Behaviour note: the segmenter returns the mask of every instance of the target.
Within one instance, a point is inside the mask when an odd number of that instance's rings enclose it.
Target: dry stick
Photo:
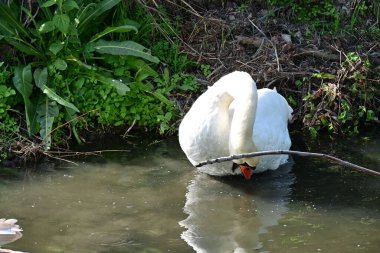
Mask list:
[[[125,138],[127,137],[130,131],[131,131],[135,124],[137,120],[135,119],[137,118],[135,118],[132,123],[131,125],[126,131],[122,137]]]
[[[276,58],[277,64],[277,70],[278,72],[282,69],[281,68],[278,55],[276,46],[274,44],[270,39],[268,39],[264,32],[251,20],[249,18],[248,20],[252,25],[253,26],[267,39],[272,46],[273,47]]]
[[[51,155],[50,154],[46,152],[42,152],[43,154],[53,159],[55,159],[61,161],[62,161],[73,164],[77,166],[78,166],[78,163],[76,163],[72,161],[65,159],[55,156]]]
[[[319,157],[325,158],[338,164],[349,167],[364,173],[376,176],[380,176],[380,172],[372,170],[340,159],[327,154],[317,153],[306,152],[286,150],[275,150],[271,151],[266,151],[256,152],[241,154],[234,155],[212,159],[198,163],[195,167],[200,167],[205,165],[235,160],[236,159],[255,157],[259,156],[272,155],[279,155],[286,154],[302,156]]]
[[[95,109],[91,110],[80,115],[68,121],[63,124],[58,126],[52,130],[47,134],[47,136],[50,135],[57,130],[63,127],[80,118],[92,112],[99,110],[100,109]]]

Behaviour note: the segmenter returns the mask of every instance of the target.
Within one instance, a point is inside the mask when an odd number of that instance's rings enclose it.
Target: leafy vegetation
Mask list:
[[[39,136],[46,150],[58,142],[60,137],[66,136],[65,130],[68,126],[78,142],[82,142],[79,132],[90,127],[94,129],[127,126],[135,123],[150,130],[158,129],[161,134],[175,130],[175,123],[179,118],[179,113],[175,95],[178,91],[194,91],[199,88],[193,76],[185,73],[185,69],[192,66],[192,62],[179,52],[179,48],[174,41],[169,44],[160,33],[151,38],[157,27],[152,25],[152,16],[147,14],[142,6],[135,5],[128,1],[114,0],[89,1],[71,0],[51,0],[47,1],[36,1],[31,5],[26,5],[22,2],[10,1],[0,4],[0,40],[1,50],[5,52],[1,58],[6,63],[0,63],[0,115],[2,136],[6,137],[8,133],[20,133],[19,124],[14,116],[8,113],[10,109],[23,113],[27,132],[30,137]],[[152,45],[154,54],[142,44]],[[174,25],[167,23],[168,34]],[[158,65],[161,57],[163,65]],[[137,18],[138,22],[132,19]]]
[[[297,1],[299,0],[269,0],[270,4],[284,8],[290,8],[292,11],[292,16],[296,21],[303,22],[309,24],[311,29],[321,29],[328,30],[332,28],[336,31],[339,27],[340,17],[333,0],[323,1],[322,2],[311,0]]]
[[[100,39],[110,33],[121,32],[137,32],[137,27],[127,24],[116,27],[106,27],[103,31],[90,35],[88,31],[96,19],[120,2],[120,0],[109,1],[111,0],[102,1],[96,4],[90,3],[79,6],[75,1],[69,0],[51,1],[39,2],[39,6],[42,10],[34,14],[32,9],[27,9],[17,5],[13,2],[9,5],[0,3],[1,33],[5,41],[23,53],[20,57],[29,56],[28,64],[23,66],[17,66],[14,70],[13,84],[22,97],[25,105],[25,113],[28,132],[30,136],[38,131],[48,150],[51,144],[51,133],[53,124],[60,111],[65,110],[65,120],[72,120],[80,110],[72,102],[76,102],[72,95],[71,84],[81,77],[90,77],[115,88],[120,95],[124,95],[130,89],[125,83],[113,77],[112,70],[94,67],[90,62],[95,62],[96,53],[116,55],[131,55],[156,63],[160,62],[157,58],[151,55],[148,49],[132,41],[108,41]],[[20,10],[27,18],[25,22],[31,25],[27,27],[23,24],[14,9]],[[74,78],[67,79],[68,73],[75,68],[79,69]],[[61,92],[58,81],[65,79],[61,84],[66,88],[67,92]]]
[[[16,89],[21,96],[24,105],[25,119],[29,136],[39,133],[47,150],[51,147],[53,125],[70,122],[72,130],[79,143],[81,138],[77,132],[78,127],[82,128],[90,122],[94,122],[107,126],[118,126],[131,123],[136,119],[140,126],[145,126],[151,129],[159,125],[161,134],[170,129],[170,125],[177,113],[174,102],[167,98],[177,84],[175,80],[165,80],[151,67],[159,62],[159,59],[151,54],[149,49],[128,38],[137,37],[128,35],[122,36],[117,34],[138,34],[138,28],[147,29],[136,22],[121,15],[117,21],[104,22],[113,9],[127,7],[121,0],[105,0],[96,2],[67,0],[39,1],[28,8],[14,1],[0,4],[0,32],[2,41],[16,49],[16,59],[7,59],[10,65],[18,65],[13,70],[13,84],[15,89],[3,86],[6,91],[2,97],[2,107],[9,109],[8,97],[15,94]],[[162,55],[173,63],[175,72],[183,70],[188,61],[178,54],[178,47],[172,51],[167,44],[165,50],[155,50],[163,54],[169,52],[169,57]],[[8,117],[2,124],[10,131],[13,124]],[[80,112],[88,113],[79,123],[77,117]]]
[[[314,68],[311,75],[298,76],[288,88],[299,92],[286,94],[288,101],[299,113],[303,126],[314,136],[325,130],[330,133],[356,134],[360,126],[377,120],[379,108],[378,89],[379,71],[369,54],[375,55],[372,46],[364,45],[358,37],[378,40],[380,32],[378,22],[367,28],[366,17],[370,11],[373,18],[378,21],[380,16],[380,5],[375,1],[355,1],[350,5],[339,6],[331,0],[320,3],[312,0],[300,1],[267,0],[259,4],[277,7],[263,13],[263,17],[251,17],[264,32],[255,35],[275,38],[267,49],[251,52],[258,58],[257,62],[242,58],[235,61],[245,50],[252,50],[253,46],[226,51],[237,43],[228,43],[235,35],[244,34],[252,30],[245,17],[251,15],[255,1],[241,1],[232,15],[221,14],[221,18],[228,17],[231,27],[217,28],[223,23],[202,21],[210,42],[200,41],[200,45],[218,45],[197,48],[192,45],[191,53],[187,55],[183,53],[189,43],[181,37],[186,30],[195,36],[202,28],[182,27],[185,16],[173,10],[157,5],[148,6],[138,1],[104,0],[37,0],[29,3],[9,0],[0,2],[0,100],[0,142],[12,142],[17,135],[28,135],[30,139],[43,145],[46,150],[73,135],[79,143],[84,140],[82,133],[88,129],[102,130],[127,129],[136,124],[140,129],[166,134],[174,133],[190,99],[189,94],[198,92],[200,88],[192,72],[212,82],[230,65],[235,69],[250,66],[248,70],[272,78],[273,70],[285,65],[284,59],[294,60],[287,54],[294,49],[296,39],[300,43],[326,40],[320,38],[335,38],[340,41],[355,41],[348,51],[341,50],[341,61],[335,61],[332,68]],[[281,38],[265,28],[278,27],[270,18],[291,20],[298,25],[280,29],[279,33],[289,33],[289,39],[293,44],[284,45]],[[268,54],[272,45],[277,47],[277,54]],[[268,84],[277,85],[276,79],[265,79]],[[189,8],[189,12],[199,17],[198,10]],[[195,57],[197,50],[211,50]],[[241,18],[245,20],[242,27],[236,19]],[[255,70],[256,65],[267,69]],[[267,64],[259,64],[264,58]],[[231,31],[240,27],[240,31]],[[278,80],[285,80],[280,75]],[[278,65],[271,67],[272,62]],[[223,32],[228,30],[228,36]],[[224,58],[226,62],[220,65]]]
[[[371,61],[369,54],[372,48],[365,52],[363,44],[368,41],[380,39],[380,29],[378,23],[380,15],[379,1],[353,1],[338,5],[333,1],[325,1],[321,3],[314,1],[293,1],[269,0],[270,4],[292,10],[291,18],[308,26],[308,31],[315,37],[320,37],[327,33],[338,41],[352,40],[354,45],[348,53],[341,51],[342,61],[337,65],[339,69],[327,69],[322,72],[315,73],[295,82],[296,87],[300,90],[313,85],[319,88],[303,97],[302,121],[305,127],[313,137],[317,136],[318,132],[326,130],[330,133],[341,134],[357,134],[361,125],[378,120],[375,112],[379,111],[380,105],[378,98],[378,81],[380,77],[376,64]],[[294,107],[297,103],[293,97],[289,95],[288,100]],[[372,16],[375,22],[368,28]]]
[[[365,122],[370,122],[376,119],[374,109],[380,109],[380,102],[376,97],[377,91],[376,84],[371,81],[379,77],[378,73],[372,73],[369,61],[363,59],[356,53],[350,53],[346,56],[346,60],[341,65],[341,69],[337,74],[321,73],[315,73],[312,78],[321,80],[320,88],[315,92],[304,97],[307,107],[303,122],[310,132],[312,136],[316,136],[319,130],[325,129],[332,133],[336,133],[355,134],[359,133],[359,124]]]

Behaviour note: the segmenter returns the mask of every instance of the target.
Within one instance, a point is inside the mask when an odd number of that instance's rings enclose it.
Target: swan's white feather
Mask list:
[[[22,230],[17,223],[16,225],[17,221],[16,219],[6,219],[2,218],[1,220],[0,218],[0,235],[8,235],[15,234],[18,232],[22,231]]]
[[[0,249],[1,245],[3,245],[17,240],[22,237],[21,233],[22,229],[16,224],[18,220],[14,219],[7,219],[1,218],[3,219],[0,219]],[[5,250],[1,248],[0,252],[3,252],[1,250]]]
[[[258,151],[275,150],[289,150],[291,146],[291,142],[287,126],[288,126],[288,121],[291,120],[292,109],[288,104],[284,97],[283,97],[274,90],[264,88],[258,90],[258,103],[255,123],[253,129],[253,135],[252,139]],[[280,165],[286,163],[289,155],[272,155],[270,156],[263,156],[261,157],[254,173],[277,169]]]

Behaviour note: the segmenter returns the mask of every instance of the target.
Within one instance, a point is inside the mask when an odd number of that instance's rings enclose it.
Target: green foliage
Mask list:
[[[131,57],[124,57],[106,56],[105,61],[109,69],[114,69],[114,76],[118,78],[129,76],[131,80],[126,80],[129,84],[130,92],[126,93],[123,97],[118,95],[116,90],[109,86],[100,82],[95,78],[88,77],[77,80],[74,86],[73,93],[74,99],[78,102],[80,111],[90,111],[96,109],[88,115],[87,119],[91,119],[95,118],[97,123],[107,126],[119,126],[123,124],[131,124],[135,121],[142,127],[152,130],[159,126],[159,131],[161,134],[174,129],[172,122],[178,118],[178,111],[175,101],[167,98],[174,97],[177,91],[194,91],[199,87],[191,75],[181,74],[177,73],[172,76],[169,75],[169,71],[165,69],[164,74],[160,75],[146,64],[144,61]]]
[[[18,126],[16,121],[9,113],[9,109],[14,105],[17,100],[15,97],[17,92],[10,86],[10,78],[11,74],[6,67],[3,67],[4,63],[0,61],[0,143],[4,143],[6,138],[14,133],[18,133]]]
[[[335,32],[339,28],[340,18],[339,14],[337,11],[333,0],[323,1],[305,0],[301,1],[297,0],[267,0],[270,4],[291,9],[293,13],[293,18],[297,21],[309,24],[311,29],[323,29],[325,32],[332,28]]]
[[[85,0],[52,0],[50,1],[34,1],[31,6],[21,2],[0,3],[0,42],[15,49],[16,57],[7,57],[9,65],[17,66],[0,73],[7,76],[0,85],[0,91],[4,94],[0,98],[0,120],[2,124],[1,131],[17,132],[19,128],[14,117],[13,109],[22,109],[25,116],[25,125],[30,136],[40,136],[47,150],[53,145],[65,142],[67,134],[66,128],[70,127],[70,133],[81,143],[81,138],[78,132],[86,128],[105,129],[136,123],[142,129],[157,130],[162,134],[171,133],[176,129],[179,118],[179,100],[183,97],[179,93],[196,92],[199,87],[194,76],[184,73],[196,64],[180,52],[179,42],[168,40],[168,36],[174,38],[180,23],[173,23],[162,10],[162,19],[157,19],[147,12],[143,6],[131,1],[111,0],[100,0],[93,2]],[[142,44],[151,46],[152,52]],[[9,136],[5,134],[0,138]]]
[[[377,83],[371,80],[378,80],[379,74],[371,72],[371,64],[366,59],[355,52],[351,52],[346,55],[346,60],[342,63],[341,68],[336,75],[325,73],[317,73],[313,75],[313,79],[319,79],[321,83],[320,88],[315,92],[304,97],[305,115],[303,119],[303,123],[309,130],[312,136],[316,137],[320,130],[326,130],[332,133],[357,134],[361,125],[376,120],[377,115],[374,113],[379,111],[380,105],[378,98],[376,98],[377,92]]]
[[[155,43],[152,49],[152,53],[156,56],[163,62],[169,66],[171,67],[172,71],[176,73],[181,72],[183,72],[187,69],[193,66],[195,66],[195,63],[188,58],[185,54],[181,54],[178,45],[173,45],[169,43],[170,42],[164,40],[160,40]]]
[[[19,127],[15,118],[10,114],[10,110],[18,101],[16,90],[12,88],[11,83],[11,72],[7,70],[7,67],[5,67],[3,62],[0,62],[0,140],[1,146],[0,148],[2,152],[0,152],[0,161],[4,160],[8,158],[7,149],[6,147],[11,143],[12,143],[15,136],[19,131]]]
[[[200,68],[201,70],[203,75],[206,76],[210,75],[212,73],[211,68],[211,66],[207,64],[202,64],[201,66],[200,64]]]
[[[13,85],[22,96],[24,102],[26,119],[29,135],[35,134],[38,129],[47,149],[51,146],[51,131],[54,121],[58,116],[60,112],[66,114],[66,121],[75,118],[74,112],[79,112],[77,99],[73,91],[73,85],[82,78],[91,80],[90,84],[105,86],[114,91],[121,101],[129,88],[125,81],[116,78],[113,70],[104,68],[103,58],[97,55],[133,56],[154,63],[158,63],[159,59],[151,55],[150,50],[133,41],[108,41],[103,39],[113,33],[120,33],[137,32],[137,27],[130,24],[121,24],[117,26],[95,26],[109,11],[121,2],[121,0],[103,0],[95,3],[83,1],[63,0],[52,0],[48,1],[37,1],[41,10],[28,9],[12,1],[10,4],[0,3],[0,35],[3,41],[13,46],[19,53],[18,62],[22,62],[26,56],[31,63],[25,66],[19,66],[14,69]],[[148,69],[148,65],[140,62],[139,67]],[[144,72],[140,70],[137,75],[141,79]],[[75,126],[75,121],[70,125]],[[73,127],[74,134],[77,135]]]
[[[249,7],[250,6],[246,3],[242,3],[238,8],[239,12],[244,12],[248,11]]]

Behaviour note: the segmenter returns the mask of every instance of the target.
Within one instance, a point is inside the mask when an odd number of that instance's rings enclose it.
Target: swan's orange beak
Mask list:
[[[240,166],[241,171],[244,176],[246,180],[250,180],[253,171],[249,166],[241,165]]]

